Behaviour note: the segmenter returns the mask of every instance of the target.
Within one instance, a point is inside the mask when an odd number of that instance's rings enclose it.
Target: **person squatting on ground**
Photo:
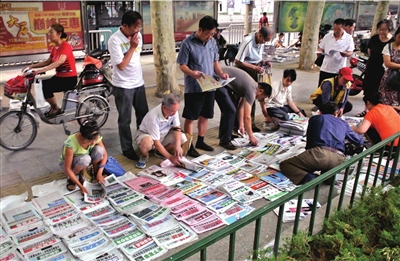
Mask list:
[[[216,42],[213,37],[216,31],[218,24],[216,20],[209,16],[204,16],[199,22],[199,26],[198,30],[189,36],[182,42],[177,59],[177,62],[180,66],[181,71],[184,73],[184,78],[185,92],[184,97],[185,105],[182,117],[185,118],[184,127],[184,132],[193,136],[194,121],[198,119],[198,138],[196,144],[196,148],[208,151],[212,151],[215,149],[205,143],[204,140],[208,124],[208,119],[213,118],[214,112],[215,91],[202,92],[201,88],[197,81],[201,77],[205,74],[213,76],[215,74],[223,79],[228,79],[229,75],[223,72],[219,64],[218,50]],[[191,143],[188,155],[194,157],[200,156]]]
[[[307,130],[307,134],[306,151],[296,156],[280,162],[280,171],[286,176],[295,184],[303,184],[318,176],[313,172],[320,171],[323,173],[339,165],[345,161],[345,139],[356,145],[360,146],[364,143],[362,137],[355,133],[346,122],[338,118],[339,114],[339,109],[336,103],[332,102],[326,102],[321,108],[321,114],[314,116],[309,119],[309,124]]]
[[[178,111],[180,107],[180,97],[176,94],[172,93],[163,97],[162,103],[152,109],[147,113],[135,135],[134,139],[140,150],[142,155],[136,165],[139,168],[146,168],[146,163],[149,159],[149,151],[155,149],[155,155],[170,160],[175,165],[180,165],[180,158],[186,155],[189,144],[187,146],[183,146],[187,140],[186,136],[182,131],[180,125],[179,115]]]
[[[252,127],[251,108],[255,101],[256,100],[261,100],[263,101],[271,95],[271,86],[266,83],[258,83],[251,78],[245,71],[234,67],[223,67],[223,70],[231,76],[229,77],[236,77],[236,79],[230,82],[227,86],[217,89],[215,98],[221,110],[221,115],[219,131],[219,135],[220,141],[219,145],[229,150],[233,150],[237,148],[231,143],[232,137],[232,133],[236,118],[238,123],[238,129],[240,133],[248,133],[251,145],[257,145],[257,139],[254,137]]]
[[[263,59],[263,55],[265,43],[271,41],[273,36],[273,32],[272,28],[268,27],[262,27],[258,32],[252,33],[244,37],[243,42],[240,44],[238,52],[235,58],[235,66],[247,72],[254,80],[254,81],[259,82],[259,76],[264,73],[264,65],[268,65],[269,63]],[[251,114],[252,118],[252,127],[254,132],[258,132],[261,130],[255,126],[254,120],[255,114],[255,104],[252,104],[252,110]]]
[[[352,69],[348,67],[345,67],[340,70],[338,75],[332,78],[325,79],[317,89],[310,97],[313,103],[321,110],[322,105],[329,101],[337,103],[340,109],[339,112],[339,117],[348,112],[352,110],[352,104],[348,100],[351,85],[351,81],[353,81],[352,73]]]
[[[349,34],[344,31],[343,25],[345,24],[345,20],[341,18],[334,20],[333,31],[324,36],[322,40],[319,45],[318,51],[323,53],[330,54],[329,56],[325,56],[322,64],[320,70],[318,85],[319,87],[323,80],[334,77],[338,74],[340,69],[346,66],[347,57],[349,57],[353,54],[354,48],[354,43],[353,39]],[[337,51],[331,55],[330,51]]]
[[[371,95],[377,92],[383,75],[385,71],[383,65],[383,57],[382,52],[384,47],[389,43],[393,41],[392,35],[390,32],[393,30],[391,21],[385,19],[377,22],[377,34],[373,35],[368,43],[367,49],[369,56],[367,66],[366,64],[365,76],[362,84],[364,96]],[[363,112],[357,114],[356,117],[364,117],[368,111],[366,107]]]
[[[380,82],[379,91],[382,95],[382,103],[392,106],[400,114],[400,88],[399,84],[393,86],[389,86],[385,83],[387,79],[393,70],[400,70],[400,26],[396,31],[394,35],[394,41],[388,44],[384,47],[382,52],[383,56],[384,65],[386,70]]]
[[[268,100],[266,105],[264,101],[260,103],[263,109],[263,113],[265,117],[265,120],[268,125],[268,129],[273,130],[279,127],[274,123],[272,117],[280,121],[286,121],[290,119],[288,113],[295,113],[301,117],[307,117],[306,113],[301,108],[297,107],[292,98],[292,83],[296,81],[297,75],[296,71],[293,69],[286,69],[283,73],[282,79],[280,81],[276,81],[272,83],[272,93]]]
[[[272,42],[272,46],[274,46],[276,48],[285,48],[284,44],[283,46],[284,38],[284,33],[279,33],[278,37],[275,38]]]
[[[45,117],[51,118],[62,113],[61,109],[57,104],[56,98],[54,96],[54,92],[61,92],[75,89],[77,82],[77,75],[75,59],[72,51],[72,47],[64,39],[68,36],[64,31],[64,27],[57,23],[53,23],[50,28],[48,34],[50,42],[54,44],[49,57],[46,61],[31,65],[23,69],[23,71],[26,69],[42,68],[35,71],[39,74],[54,69],[56,70],[56,74],[51,78],[42,81],[44,97],[51,107],[49,111],[45,112]]]
[[[142,38],[140,31],[143,25],[143,18],[137,11],[128,11],[123,14],[122,19],[121,26],[110,38],[108,42],[108,48],[111,58],[111,62],[113,66],[113,75],[112,80],[115,87],[113,92],[118,113],[118,126],[121,148],[124,156],[132,160],[137,160],[139,159],[132,146],[133,139],[130,124],[131,124],[132,106],[135,110],[136,120],[136,126],[138,128],[147,112],[148,108],[140,59],[140,53],[143,45]]]
[[[368,111],[363,120],[358,126],[352,126],[352,128],[355,132],[360,134],[364,134],[369,142],[373,145],[378,143],[383,140],[384,140],[397,133],[400,132],[400,116],[393,107],[381,103],[381,95],[378,91],[374,94],[369,94],[363,97],[363,100]],[[394,146],[398,146],[399,140],[398,138],[394,143]]]
[[[102,136],[100,135],[99,128],[95,120],[88,120],[83,123],[78,132],[69,136],[64,142],[61,157],[60,155],[59,163],[60,167],[67,173],[67,184],[66,186],[69,191],[74,191],[77,185],[83,193],[88,191],[83,186],[83,180],[84,182],[82,171],[86,169],[89,165],[93,165],[93,171],[96,175],[96,178],[99,182],[104,183],[103,173],[104,165],[107,161],[108,157],[105,147],[102,141]],[[80,176],[77,179],[76,175]]]

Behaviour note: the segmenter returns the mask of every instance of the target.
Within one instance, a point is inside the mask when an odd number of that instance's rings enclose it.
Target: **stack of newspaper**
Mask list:
[[[213,171],[218,171],[226,168],[230,166],[231,165],[227,162],[223,160],[216,158],[216,157],[205,154],[202,155],[192,160],[194,162],[197,164],[201,165],[201,166]]]
[[[290,200],[283,206],[282,206],[284,209],[283,214],[283,218],[282,220],[284,223],[294,221],[296,216],[296,212],[298,203],[298,200]],[[300,219],[304,218],[305,217],[312,212],[313,204],[314,204],[312,199],[304,199],[301,201],[300,210]],[[279,214],[279,208],[274,209],[274,211],[278,216]],[[320,208],[322,206],[317,202],[316,208]]]
[[[300,117],[296,116],[291,120],[287,121],[283,121],[279,123],[280,126],[279,131],[287,134],[305,136],[307,131],[308,125],[308,118],[306,117]]]
[[[15,244],[20,244],[24,242],[18,241],[18,240],[13,242],[13,241],[10,236],[6,233],[2,227],[0,227],[0,256],[1,260],[15,260],[20,261],[24,260],[20,253],[17,249]]]
[[[137,175],[143,177],[148,177],[156,180],[166,185],[172,185],[177,183],[183,180],[187,176],[182,172],[176,171],[172,169],[168,168],[162,168],[158,166],[154,165],[153,165],[144,170],[139,172]]]

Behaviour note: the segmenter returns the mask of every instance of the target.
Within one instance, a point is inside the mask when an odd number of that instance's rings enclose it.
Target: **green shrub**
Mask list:
[[[341,211],[335,211],[325,222],[321,233],[314,236],[308,236],[306,232],[300,232],[291,238],[285,240],[284,246],[279,252],[278,257],[266,257],[267,250],[260,250],[258,253],[258,260],[267,261],[285,261],[289,260],[304,261],[314,260],[318,261],[327,260],[381,261],[396,261],[400,260],[400,187],[396,187],[386,192],[382,191],[381,187],[369,189],[367,194],[360,200],[356,201],[352,208],[348,208]]]

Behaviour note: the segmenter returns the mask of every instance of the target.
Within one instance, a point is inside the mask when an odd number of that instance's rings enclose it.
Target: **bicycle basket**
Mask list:
[[[29,83],[29,79],[22,77],[24,76],[19,75],[17,76],[12,78],[5,83],[4,88],[4,95],[10,99],[14,99],[21,100],[25,98],[27,91],[27,87]]]

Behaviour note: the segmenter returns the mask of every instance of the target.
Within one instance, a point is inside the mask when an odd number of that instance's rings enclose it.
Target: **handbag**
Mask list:
[[[385,85],[389,86],[392,90],[400,90],[400,74],[399,70],[391,70],[385,81]],[[389,44],[389,52],[392,57],[392,50],[390,42]]]
[[[113,174],[117,177],[124,175],[126,172],[125,170],[114,157],[110,156],[109,156],[106,163],[104,165],[100,165],[99,168],[104,168],[103,172],[108,175],[112,175]]]
[[[321,67],[325,56],[323,55],[321,55],[317,57],[314,63],[315,64],[320,67]]]

